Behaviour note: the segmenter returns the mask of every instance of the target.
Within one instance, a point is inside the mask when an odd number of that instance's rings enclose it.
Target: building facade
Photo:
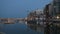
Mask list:
[[[54,16],[58,18],[58,17],[60,14],[60,0],[52,0],[54,1],[46,5],[44,9],[44,15],[45,13],[46,17],[51,17],[49,16],[53,17],[54,17]]]
[[[60,14],[60,0],[53,0],[54,11],[54,15],[56,15]]]

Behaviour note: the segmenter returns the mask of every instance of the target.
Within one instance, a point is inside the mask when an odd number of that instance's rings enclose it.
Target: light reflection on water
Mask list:
[[[11,24],[0,24],[0,32],[2,32],[8,34],[44,34],[44,32],[40,30],[42,29],[43,31],[42,26],[41,28],[37,26],[29,26],[24,24],[20,24],[23,22],[19,23]]]

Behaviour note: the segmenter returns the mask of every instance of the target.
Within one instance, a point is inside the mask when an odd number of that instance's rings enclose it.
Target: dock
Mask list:
[[[24,21],[24,19],[22,18],[0,18],[0,23],[16,23],[18,21]]]

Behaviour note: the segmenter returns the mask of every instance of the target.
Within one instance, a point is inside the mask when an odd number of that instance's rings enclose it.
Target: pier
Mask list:
[[[24,21],[24,19],[22,18],[0,18],[0,23],[16,23],[16,21]]]

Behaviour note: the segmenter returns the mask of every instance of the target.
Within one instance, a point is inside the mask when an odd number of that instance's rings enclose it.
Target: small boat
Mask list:
[[[3,23],[6,24],[15,24],[13,23]]]

